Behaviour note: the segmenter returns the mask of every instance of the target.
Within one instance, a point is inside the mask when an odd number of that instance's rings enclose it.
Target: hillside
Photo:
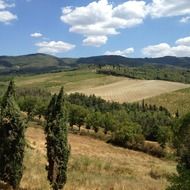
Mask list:
[[[169,173],[175,172],[175,163],[171,161],[164,161],[146,154],[113,146],[102,141],[93,139],[89,137],[71,134],[69,134],[69,142],[71,145],[71,155],[69,163],[68,178],[68,182],[65,189],[68,190],[81,190],[85,189],[92,190],[108,190],[112,189],[117,190],[127,189],[130,190],[164,190],[167,185],[166,177],[167,177]],[[42,131],[41,127],[32,122],[26,133],[27,141],[29,146],[26,150],[25,161],[25,169],[23,178],[21,183],[21,187],[27,190],[32,190],[49,189],[49,185],[46,179],[45,165],[46,163],[45,154],[45,143],[43,131]]]
[[[0,59],[0,73],[5,74],[13,74],[18,73],[16,74],[33,73],[37,73],[48,72],[56,70],[70,68],[72,65],[72,59],[65,59],[65,61],[61,59],[54,56],[43,54],[29,54],[31,55],[15,56],[1,56]]]
[[[39,87],[44,88],[48,90],[53,93],[57,92],[62,85],[63,85],[67,93],[77,92],[81,92],[87,94],[87,95],[94,94],[108,100],[120,102],[132,102],[159,95],[167,92],[171,92],[179,89],[188,88],[189,84],[178,83],[176,82],[171,82],[156,80],[141,80],[129,79],[125,77],[119,77],[100,74],[96,74],[95,70],[84,69],[82,70],[70,71],[64,72],[43,74],[30,76],[24,76],[16,77],[15,81],[18,87]]]
[[[126,79],[122,79],[124,80],[110,84],[100,86],[93,88],[89,88],[82,90],[77,90],[77,92],[83,93],[87,95],[91,95],[94,94],[108,101],[113,101],[121,103],[128,102],[133,102],[152,97],[157,96],[161,94],[174,91],[185,88],[190,87],[190,85],[174,82],[170,82],[158,80],[140,80]],[[151,103],[155,104],[155,101]]]
[[[157,67],[170,66],[175,67],[190,68],[190,58],[186,57],[182,58],[174,57],[166,56],[168,57],[154,58],[128,58],[120,56],[113,55],[107,56],[98,56],[82,58],[60,58],[53,56],[45,54],[29,54],[31,55],[13,56],[0,56],[0,73],[5,75],[10,74],[41,73],[50,72],[67,69],[76,68],[82,65],[122,65],[132,67],[143,66],[149,64],[159,66]]]
[[[190,68],[190,58],[188,57],[178,57],[168,56],[157,58],[128,58],[120,56],[114,55],[97,56],[85,58],[81,58],[77,60],[77,63],[84,64],[93,64],[98,65],[96,64],[104,65],[108,65],[106,64],[113,65],[123,65],[131,67],[142,66],[148,64],[152,64],[160,66],[164,66],[168,65],[177,67]]]
[[[167,108],[170,112],[174,114],[178,111],[180,115],[183,115],[188,113],[189,111],[190,113],[190,106],[189,108],[190,102],[190,88],[185,88],[187,89],[183,89],[168,93],[165,94],[165,93],[161,95],[146,99],[145,102],[149,104],[155,104],[159,106],[163,106]]]

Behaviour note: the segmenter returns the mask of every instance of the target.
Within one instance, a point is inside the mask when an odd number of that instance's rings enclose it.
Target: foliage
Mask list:
[[[58,190],[63,188],[66,182],[67,178],[67,166],[69,157],[69,153],[68,138],[67,140],[68,133],[66,123],[66,115],[64,107],[64,94],[63,89],[62,87],[58,95],[59,96],[55,95],[53,96],[48,107],[46,118],[47,118],[47,125],[45,129],[47,145],[47,153],[48,161],[49,165],[47,166],[48,174],[48,181],[49,179],[51,185],[54,190]]]
[[[87,117],[87,111],[84,107],[77,105],[70,105],[69,108],[69,115],[68,120],[70,124],[70,126],[77,125],[79,128],[79,132],[80,130],[80,128],[83,124],[84,126],[86,115]]]
[[[173,175],[169,178],[171,183],[171,185],[166,189],[169,190],[189,190],[190,184],[190,170],[186,168],[183,165],[179,164],[178,163],[177,169],[178,175]]]
[[[140,149],[144,142],[144,137],[143,137],[140,125],[136,124],[137,123],[130,122],[126,120],[123,121],[123,122],[119,124],[113,134],[111,141],[113,143],[124,147],[136,149]]]
[[[20,111],[18,106],[15,101],[15,88],[14,83],[15,82],[11,81],[5,94],[2,100],[0,118],[0,172],[0,180],[4,181],[10,185],[15,189],[19,186],[22,176],[23,172],[23,164],[24,152],[25,142],[24,138],[25,126],[22,121],[20,115]]]
[[[159,108],[155,105],[150,105],[146,104],[143,99],[142,104],[138,103],[125,103],[121,104],[114,102],[108,102],[100,98],[93,95],[89,96],[85,96],[84,94],[74,93],[76,94],[71,94],[67,97],[67,101],[71,103],[71,107],[77,105],[85,108],[88,113],[86,120],[86,125],[87,129],[93,128],[97,132],[99,128],[103,128],[105,133],[109,131],[114,132],[117,130],[118,125],[122,125],[124,120],[135,123],[141,126],[141,135],[145,137],[145,139],[150,140],[157,141],[164,147],[166,143],[171,142],[173,137],[171,127],[173,124],[173,119],[171,115],[167,109],[161,106]],[[75,115],[71,114],[71,117],[78,117]]]
[[[176,136],[175,144],[177,148],[177,152],[179,157],[179,162],[177,166],[178,175],[173,175],[175,176],[171,177],[171,186],[167,189],[170,190],[188,190],[190,186],[190,113],[186,115],[179,121],[179,125],[177,130],[176,131],[177,133],[175,134]]]
[[[16,92],[17,101],[22,111],[27,112],[28,116],[28,120],[30,120],[32,119],[34,115],[40,115],[38,116],[45,115],[45,114],[51,95],[50,93],[43,89],[37,88],[18,88]]]
[[[190,83],[190,73],[189,69],[172,67],[170,66],[165,66],[157,65],[151,64],[153,65],[145,65],[136,67],[118,66],[117,65],[112,67],[111,66],[107,66],[103,67],[102,68],[97,70],[97,73],[102,74],[104,74],[116,76],[122,76],[130,78],[140,79],[155,80],[163,80],[181,82],[186,83]]]
[[[86,120],[86,124],[87,128],[90,128],[95,129],[93,130],[97,133],[100,127],[102,127],[102,116],[100,112],[91,112],[87,115]]]

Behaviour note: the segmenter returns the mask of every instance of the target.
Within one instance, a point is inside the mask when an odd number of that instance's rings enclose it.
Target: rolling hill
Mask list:
[[[190,68],[190,58],[186,57],[172,57],[170,56],[158,58],[128,58],[116,55],[87,57],[85,58],[59,58],[54,56],[43,54],[29,54],[31,55],[13,56],[0,56],[0,75],[5,74],[3,75],[10,74],[36,73],[40,73],[51,72],[61,70],[74,68],[78,67],[82,65],[119,65],[123,65],[131,67],[143,66],[149,64],[155,65],[159,67],[168,66],[173,67]]]
[[[122,190],[126,189],[135,190],[164,190],[168,184],[167,180],[167,176],[172,173],[176,172],[175,168],[176,164],[175,162],[167,160],[163,160],[143,153],[130,150],[113,146],[102,141],[86,136],[78,135],[70,133],[69,136],[69,143],[71,146],[71,154],[68,169],[68,180],[65,189],[68,190],[82,190],[86,189],[91,190]],[[24,162],[25,169],[21,183],[21,188],[24,190],[48,190],[50,189],[45,170],[46,160],[45,137],[42,127],[35,123],[31,123],[26,132],[27,145]]]
[[[37,75],[25,76],[20,76],[15,78],[15,81],[18,87],[24,88],[33,87],[37,87],[44,88],[48,90],[52,93],[58,92],[61,86],[64,86],[66,92],[69,93],[76,92],[80,92],[88,95],[93,94],[100,96],[104,99],[119,102],[132,102],[141,100],[147,98],[153,97],[162,94],[175,91],[176,90],[182,89],[190,87],[190,85],[176,82],[171,82],[159,80],[143,80],[129,79],[125,77],[119,77],[101,74],[97,74],[94,70],[88,69],[81,69],[79,70],[72,71],[53,73],[49,73]]]

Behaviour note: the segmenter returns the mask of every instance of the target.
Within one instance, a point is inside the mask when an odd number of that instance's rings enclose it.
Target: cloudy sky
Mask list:
[[[124,0],[49,0],[0,0],[0,55],[18,55],[34,53],[45,53],[55,55],[61,57],[79,57],[109,54],[114,54],[129,57],[157,57],[170,55],[175,56],[190,56],[190,0],[132,0],[128,1]]]

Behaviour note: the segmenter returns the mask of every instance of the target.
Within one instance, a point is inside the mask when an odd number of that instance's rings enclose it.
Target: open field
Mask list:
[[[132,102],[137,101],[151,97],[152,97],[165,93],[189,87],[190,85],[175,82],[171,82],[156,80],[143,80],[125,79],[127,78],[123,79],[123,80],[102,86],[99,86],[94,88],[90,88],[83,90],[76,91],[83,93],[87,95],[96,94],[94,95],[99,96],[106,100],[120,102],[120,103],[127,102]]]
[[[155,104],[157,105],[166,107],[171,113],[176,113],[177,109],[178,110],[180,115],[183,115],[189,112],[190,112],[190,88],[185,88],[187,89],[183,89],[168,93],[160,95],[160,96],[153,97],[146,100],[145,99],[145,103],[151,104]]]
[[[16,77],[16,85],[20,87],[41,87],[47,89],[53,93],[57,92],[62,85],[63,85],[67,93],[75,92],[79,92],[87,94],[87,95],[94,94],[108,100],[120,102],[132,102],[137,101],[159,95],[165,93],[171,92],[176,90],[185,88],[190,87],[190,85],[174,82],[161,81],[151,80],[138,80],[130,79],[123,77],[119,77],[109,76],[101,74],[96,74],[95,71],[86,69],[87,70],[80,70],[64,72],[56,73],[52,73],[37,75]]]
[[[69,163],[68,176],[68,180],[65,190],[108,190],[112,189],[117,190],[164,190],[167,185],[166,177],[170,173],[175,172],[175,162],[161,160],[143,153],[138,152],[113,146],[102,141],[93,139],[89,137],[69,134],[69,141],[71,145],[71,155]],[[49,185],[46,179],[45,165],[46,163],[45,143],[44,136],[42,129],[32,124],[27,130],[26,134],[27,140],[29,146],[26,150],[25,161],[25,169],[23,178],[21,183],[21,187],[28,190],[49,190]]]
[[[92,70],[78,70],[74,71],[62,72],[55,73],[51,73],[36,75],[27,76],[23,76],[15,78],[16,85],[19,87],[40,87],[45,88],[52,92],[52,93],[57,92],[58,92],[61,86],[65,86],[64,87],[66,91],[78,90],[95,87],[107,84],[110,84],[119,81],[123,80],[123,77],[118,77],[102,75],[96,74],[96,72]]]

